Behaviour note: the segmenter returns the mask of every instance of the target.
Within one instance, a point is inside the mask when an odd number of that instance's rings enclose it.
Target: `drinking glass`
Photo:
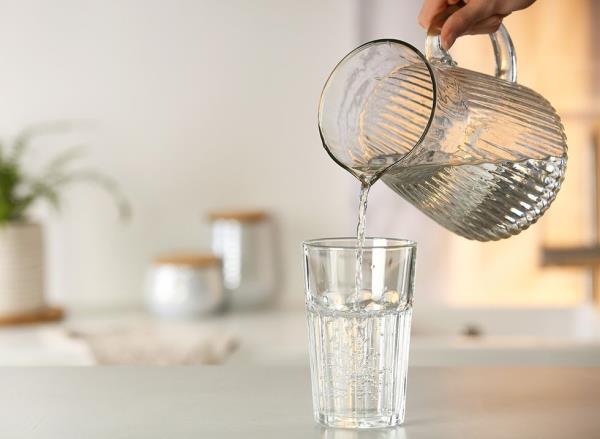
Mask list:
[[[305,241],[303,245],[304,253],[305,283],[313,402],[315,421],[331,427],[358,428],[388,427],[401,424],[404,420],[407,372],[416,248],[416,243],[407,240],[383,238],[367,238],[362,249],[362,262],[357,276],[357,261],[361,252],[355,238],[332,238]]]

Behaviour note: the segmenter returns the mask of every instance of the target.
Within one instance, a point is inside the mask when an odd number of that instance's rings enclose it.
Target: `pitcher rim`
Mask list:
[[[399,159],[386,167],[373,176],[372,180],[373,182],[380,178],[388,169],[399,164],[413,154],[416,148],[421,144],[428,132],[432,124],[435,112],[437,97],[437,84],[435,75],[429,61],[423,53],[411,44],[401,40],[390,38],[382,38],[369,41],[358,46],[345,55],[335,66],[329,74],[321,92],[319,99],[319,107],[317,117],[317,123],[322,144],[327,153],[333,161],[360,180],[360,176],[350,168],[336,158],[327,145],[322,130],[320,121],[322,112],[323,96],[332,78],[340,66],[355,54],[370,46],[383,43],[392,43],[402,45],[413,51],[424,63],[428,71],[432,86],[432,103],[429,118],[420,137],[410,150]]]

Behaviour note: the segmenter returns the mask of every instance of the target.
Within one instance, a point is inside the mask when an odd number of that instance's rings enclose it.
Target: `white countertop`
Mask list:
[[[412,368],[409,372],[407,416],[405,426],[397,429],[362,431],[324,429],[312,421],[308,370],[302,367],[275,367],[203,366],[205,367],[3,368],[0,377],[0,414],[0,437],[15,439],[136,439],[216,439],[225,438],[346,439],[375,438],[380,439],[461,438],[493,439],[498,438],[599,438],[600,432],[600,368]]]
[[[229,314],[208,319],[185,322],[161,322],[141,313],[122,313],[72,316],[64,323],[0,329],[0,366],[49,366],[94,365],[96,360],[91,349],[83,340],[69,336],[73,331],[110,332],[124,327],[141,328],[151,326],[178,338],[204,338],[209,341],[218,336],[228,336],[237,342],[238,348],[224,360],[226,364],[240,366],[306,365],[308,361],[305,315],[303,311],[269,311],[258,313]],[[504,366],[600,366],[600,335],[578,333],[577,323],[586,328],[594,328],[580,314],[558,310],[544,311],[507,311],[483,312],[479,310],[459,313],[455,310],[445,310],[437,313],[425,312],[415,314],[411,344],[410,364],[414,366],[472,366],[481,365]],[[460,336],[465,322],[483,328],[483,337]],[[595,312],[586,317],[593,322],[598,319]],[[144,343],[149,345],[157,341],[150,336]],[[445,328],[435,328],[442,322],[449,322]]]

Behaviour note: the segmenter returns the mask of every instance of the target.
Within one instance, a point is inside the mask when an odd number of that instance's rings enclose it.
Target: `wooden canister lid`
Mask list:
[[[259,210],[232,210],[230,211],[214,211],[208,213],[208,217],[210,221],[221,220],[234,220],[242,222],[257,222],[266,220],[268,216],[267,212]]]
[[[180,266],[200,268],[220,265],[221,259],[216,255],[209,253],[169,253],[171,254],[166,254],[156,257],[154,261],[156,265],[175,265]]]

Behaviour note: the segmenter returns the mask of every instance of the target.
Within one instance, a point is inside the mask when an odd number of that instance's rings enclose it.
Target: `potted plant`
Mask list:
[[[57,155],[47,163],[43,170],[36,175],[30,175],[24,168],[23,159],[33,138],[52,132],[63,131],[71,125],[61,122],[30,127],[21,131],[10,145],[0,145],[0,318],[9,319],[41,312],[45,309],[44,292],[44,257],[43,228],[41,224],[31,221],[28,217],[29,210],[37,201],[44,200],[57,209],[60,205],[60,193],[63,188],[74,183],[89,182],[100,186],[112,196],[119,210],[121,217],[126,218],[129,214],[129,204],[120,192],[116,183],[109,177],[94,170],[71,168],[72,163],[82,156],[80,148],[70,148]]]

